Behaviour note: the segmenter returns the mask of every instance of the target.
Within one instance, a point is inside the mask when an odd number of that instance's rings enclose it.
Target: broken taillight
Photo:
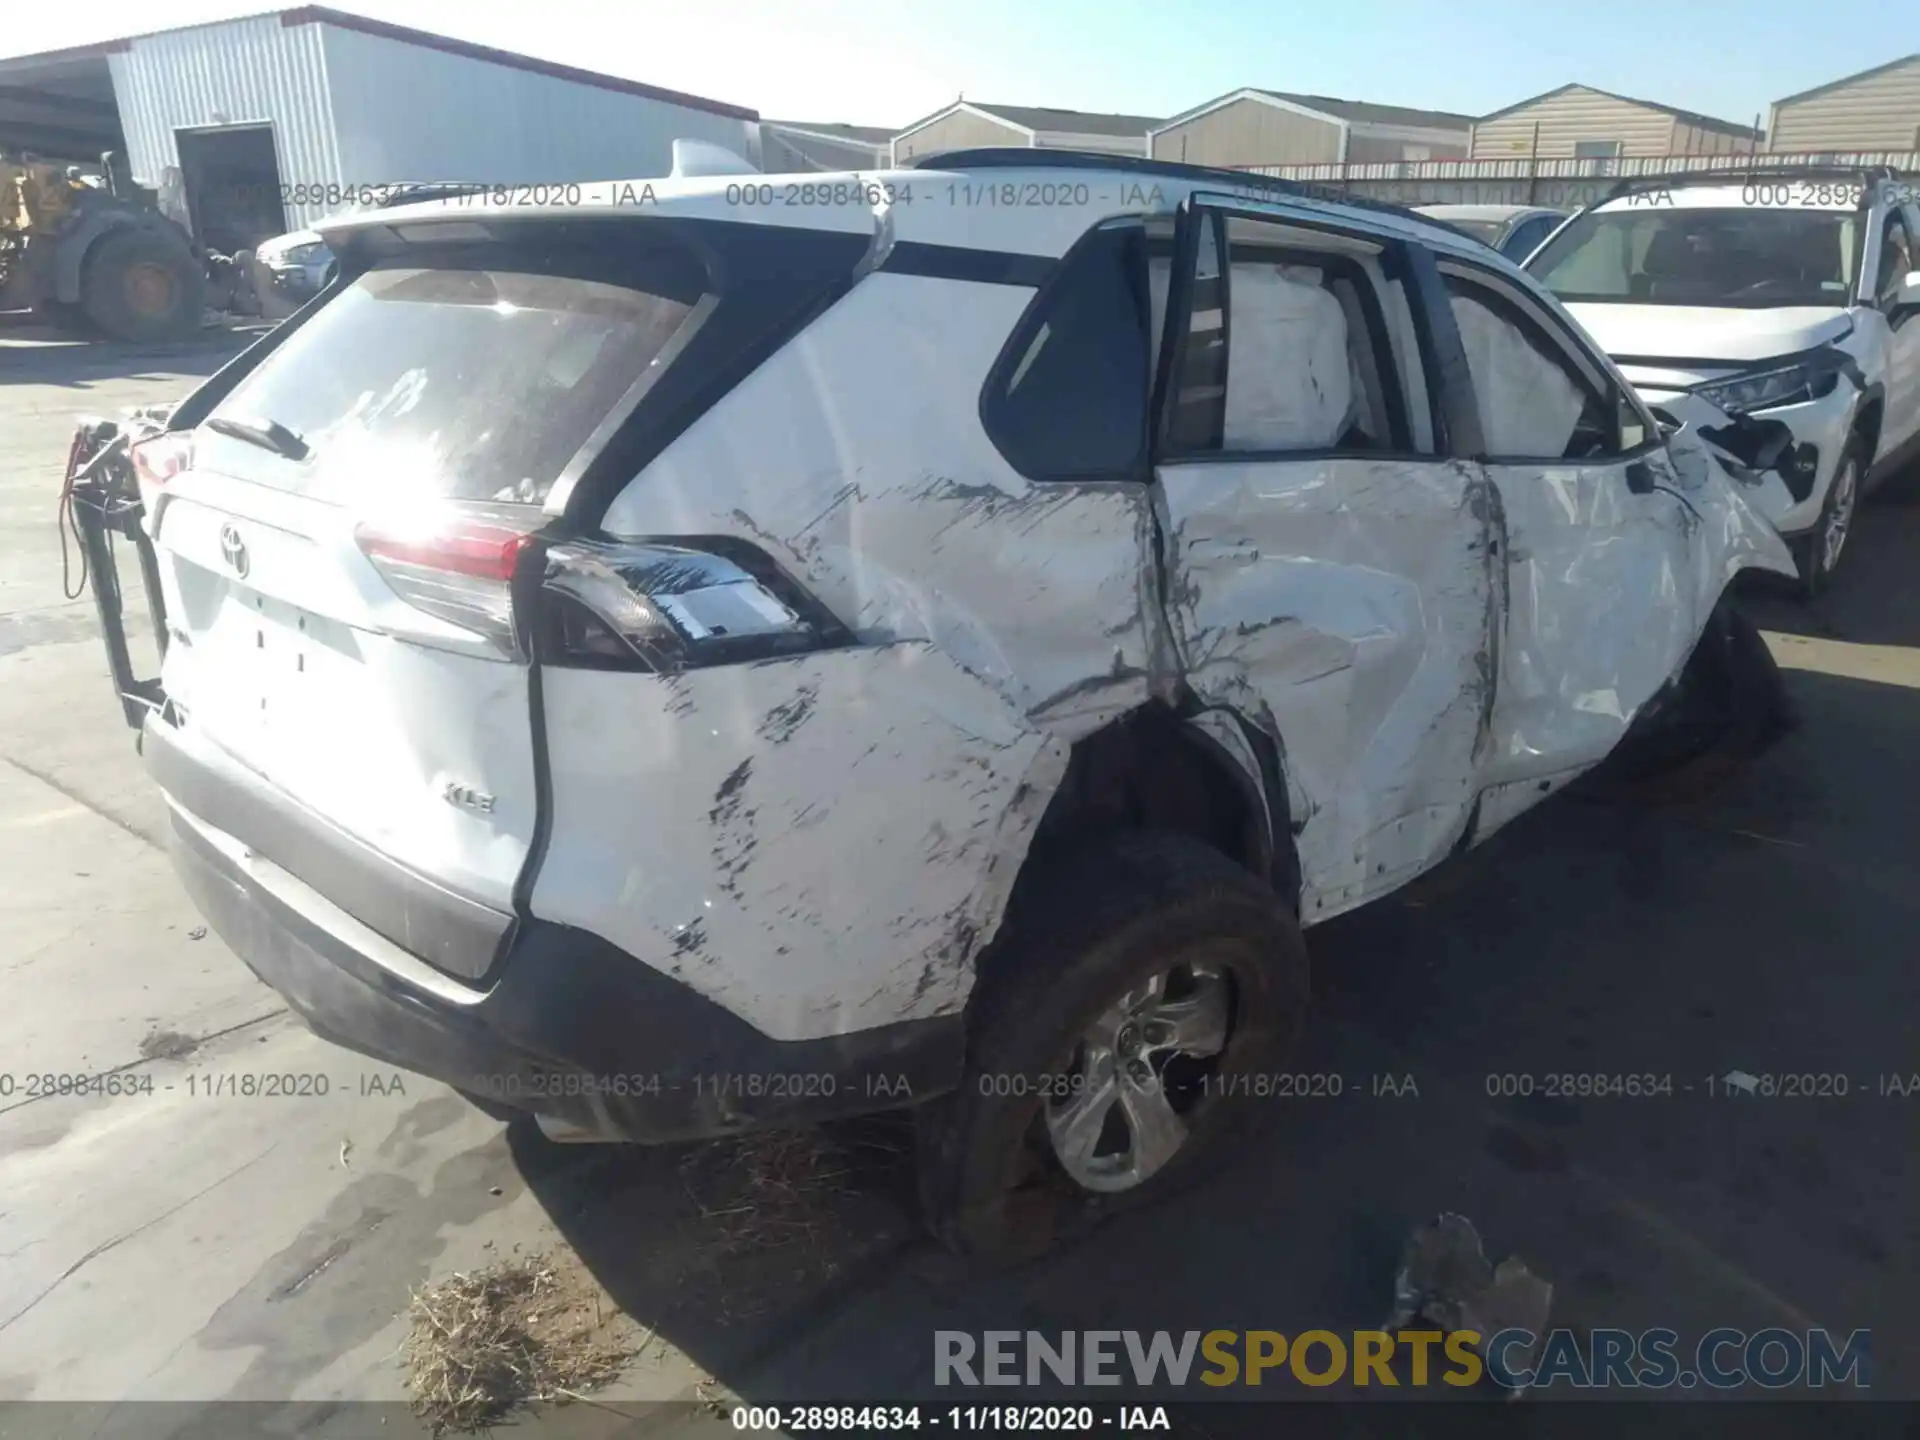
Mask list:
[[[161,432],[130,446],[129,453],[137,479],[144,485],[162,485],[191,466],[193,453],[192,431]]]
[[[450,510],[397,521],[364,521],[355,528],[355,540],[397,596],[422,612],[484,637],[505,656],[519,655],[513,614],[512,581],[523,554],[533,542],[533,532],[544,517],[535,512],[527,520],[476,515]]]
[[[558,663],[610,668],[641,668],[664,672],[794,654],[849,642],[850,632],[764,554],[743,542],[722,538],[680,542],[571,542],[550,546],[544,558],[542,656]]]

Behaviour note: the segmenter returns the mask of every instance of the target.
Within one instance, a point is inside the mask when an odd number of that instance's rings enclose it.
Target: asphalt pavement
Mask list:
[[[1749,769],[1706,797],[1647,807],[1557,798],[1414,888],[1310,932],[1318,1009],[1297,1071],[1341,1076],[1340,1095],[1289,1102],[1269,1134],[1224,1175],[1168,1203],[1123,1217],[1052,1260],[1009,1276],[973,1273],[920,1238],[902,1127],[882,1121],[833,1132],[847,1167],[792,1232],[743,1239],[702,1186],[708,1150],[558,1147],[484,1116],[444,1088],[318,1041],[203,928],[172,877],[161,843],[163,814],[112,699],[88,601],[65,598],[54,504],[75,417],[176,398],[233,353],[231,341],[142,353],[0,329],[0,1233],[0,1400],[191,1402],[118,1415],[141,1434],[180,1426],[213,1401],[312,1401],[307,1430],[351,1427],[354,1401],[401,1401],[408,1298],[420,1286],[519,1249],[574,1254],[644,1338],[642,1357],[598,1405],[572,1407],[568,1425],[652,1415],[651,1430],[727,1426],[699,1401],[931,1400],[934,1330],[1367,1329],[1387,1315],[1399,1249],[1412,1228],[1446,1210],[1470,1217],[1495,1259],[1512,1253],[1552,1284],[1555,1325],[1873,1331],[1875,1396],[1920,1398],[1920,1327],[1908,1302],[1920,1268],[1920,1091],[1920,970],[1915,963],[1920,880],[1920,478],[1863,510],[1849,574],[1813,608],[1767,590],[1747,598],[1786,670],[1800,725]],[[1671,1094],[1546,1099],[1508,1076],[1669,1075]],[[124,1094],[41,1095],[29,1077],[111,1073]],[[1271,1422],[1234,1409],[1210,1433],[1270,1433]],[[1805,1097],[1772,1077],[1831,1076]],[[266,1076],[299,1077],[294,1095],[261,1093]],[[398,1407],[379,1412],[384,1434],[413,1424]],[[1737,1070],[1775,1092],[1728,1091]]]

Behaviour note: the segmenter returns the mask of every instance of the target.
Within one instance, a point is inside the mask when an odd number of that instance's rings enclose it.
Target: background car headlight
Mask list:
[[[1832,392],[1844,367],[1840,356],[1833,361],[1813,360],[1774,370],[1748,374],[1697,386],[1693,393],[1729,412],[1747,412],[1820,398]]]
[[[319,260],[327,254],[327,246],[321,242],[310,242],[293,246],[284,251],[262,257],[272,263],[291,266],[302,266]]]

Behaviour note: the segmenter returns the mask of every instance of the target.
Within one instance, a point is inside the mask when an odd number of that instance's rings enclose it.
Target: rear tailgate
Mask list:
[[[284,339],[195,429],[189,466],[146,491],[173,635],[162,676],[183,739],[237,763],[317,822],[398,867],[397,884],[427,883],[499,916],[493,933],[468,925],[452,949],[381,922],[395,907],[369,902],[362,887],[332,883],[313,846],[291,842],[270,823],[238,838],[402,946],[468,978],[487,971],[509,920],[538,819],[530,670],[512,635],[507,578],[488,567],[514,549],[445,546],[445,533],[507,535],[539,526],[547,491],[656,361],[699,299],[705,278],[691,260],[628,241],[574,248],[480,245],[413,254],[371,269]],[[382,549],[368,534],[426,537]]]

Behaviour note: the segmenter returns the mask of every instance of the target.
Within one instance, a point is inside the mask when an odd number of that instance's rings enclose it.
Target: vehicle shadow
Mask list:
[[[1811,603],[1801,602],[1788,584],[1760,576],[1744,577],[1740,592],[1750,614],[1763,629],[1816,638],[1839,639],[1862,644],[1920,647],[1920,531],[1920,462],[1888,478],[1859,508],[1842,565],[1830,590]]]
[[[51,334],[14,329],[0,331],[0,384],[10,380],[85,390],[100,382],[134,382],[210,376],[265,333],[261,327],[209,331],[194,339],[171,344],[140,345],[106,340],[71,340],[29,344],[11,342],[49,338]]]

